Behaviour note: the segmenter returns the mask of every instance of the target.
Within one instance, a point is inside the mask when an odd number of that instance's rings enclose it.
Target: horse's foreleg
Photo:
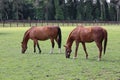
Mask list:
[[[88,53],[87,52],[85,43],[82,43],[82,45],[86,55],[86,59],[88,59]]]
[[[77,58],[77,53],[79,45],[79,42],[76,41],[76,46],[74,58]]]
[[[51,39],[52,49],[51,48],[50,53],[53,53],[54,45],[55,45],[54,40],[55,39]]]
[[[32,41],[34,41],[34,54],[36,51],[36,46],[38,43],[38,41],[36,39]]]
[[[34,54],[36,51],[36,44],[37,44],[36,40],[34,40]]]
[[[100,43],[96,42],[97,46],[99,50],[98,62],[99,61],[101,60],[102,52],[102,42],[98,42]]]
[[[37,41],[37,45],[39,52],[40,54],[41,52],[41,50],[39,45]]]

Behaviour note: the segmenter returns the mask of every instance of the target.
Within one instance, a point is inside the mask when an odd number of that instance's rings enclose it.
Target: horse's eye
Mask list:
[[[66,51],[69,52],[69,50]]]
[[[67,49],[67,53],[72,53],[70,52],[72,51]]]

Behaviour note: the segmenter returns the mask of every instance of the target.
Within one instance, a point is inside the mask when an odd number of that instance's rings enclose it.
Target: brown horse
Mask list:
[[[55,40],[57,42],[59,50],[60,50],[61,46],[61,37],[62,39],[61,31],[60,27],[56,26],[45,26],[41,27],[32,27],[26,31],[24,35],[23,40],[21,43],[22,43],[21,48],[22,46],[22,53],[26,53],[25,52],[27,48],[27,44],[29,39],[32,39],[34,43],[34,52],[36,52],[36,45],[37,45],[39,52],[40,54],[41,52],[41,50],[38,43],[38,40],[41,40],[42,41],[50,39],[52,44],[52,48],[50,52],[51,53],[53,53],[53,49],[55,44],[54,41]]]
[[[86,55],[86,60],[88,57],[88,52],[87,54],[85,43],[87,42],[91,42],[95,41],[96,44],[99,50],[99,55],[98,60],[101,60],[102,50],[102,43],[104,39],[104,54],[105,54],[107,42],[107,31],[104,29],[100,27],[92,27],[86,28],[81,25],[81,26],[76,27],[71,33],[70,33],[65,46],[64,46],[66,50],[65,54],[66,52],[66,58],[70,58],[70,54],[72,50],[71,51],[71,47],[73,43],[74,40],[76,43],[75,55],[74,58],[78,57],[77,56],[78,47],[80,42],[81,42]]]

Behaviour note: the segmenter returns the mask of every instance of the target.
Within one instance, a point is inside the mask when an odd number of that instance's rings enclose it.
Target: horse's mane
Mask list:
[[[27,35],[29,30],[27,30],[24,34],[23,40],[22,43],[24,41]]]
[[[69,36],[69,38],[72,33],[76,28],[74,29],[70,32]]]
[[[70,32],[69,36],[70,38],[70,36],[74,30],[77,30],[75,29],[79,27],[79,26],[75,28]]]
[[[34,28],[36,27],[34,26],[31,27],[31,28],[27,30],[24,34],[23,41],[21,42],[24,42],[25,38],[29,36],[29,32]]]
[[[77,30],[75,29],[79,27],[77,27],[71,31],[67,40],[68,43],[68,39],[69,40],[71,35],[74,30]]]

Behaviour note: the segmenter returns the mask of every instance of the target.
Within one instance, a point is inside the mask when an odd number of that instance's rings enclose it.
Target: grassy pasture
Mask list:
[[[107,50],[106,54],[102,56],[102,61],[98,62],[97,60],[98,54],[98,50],[94,42],[92,43],[86,44],[87,50],[89,55],[89,59],[87,61],[85,58],[85,54],[81,45],[79,46],[78,57],[76,60],[72,59],[73,55],[74,55],[75,45],[76,44],[73,44],[71,58],[66,60],[64,52],[64,47],[62,47],[62,52],[60,55],[58,52],[57,45],[55,45],[54,53],[53,54],[49,54],[49,51],[51,47],[51,44],[49,40],[47,41],[41,41],[39,42],[42,52],[41,54],[37,54],[33,53],[33,42],[30,40],[28,44],[28,48],[26,54],[21,54],[21,43],[23,36],[24,32],[30,27],[8,27],[6,28],[0,27],[0,80],[120,80],[120,33],[120,25],[105,25],[107,26],[103,26],[107,29],[109,37],[108,36],[108,41]],[[62,31],[62,44],[63,46],[66,42],[68,35],[74,27],[70,27],[64,26],[65,27],[61,27]]]

